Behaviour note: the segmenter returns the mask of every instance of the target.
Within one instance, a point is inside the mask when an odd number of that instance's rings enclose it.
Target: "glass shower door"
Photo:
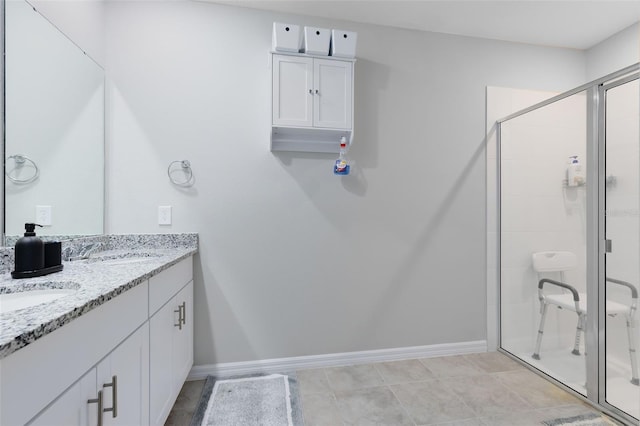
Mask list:
[[[604,322],[606,337],[606,343],[604,367],[606,403],[636,418],[640,418],[640,390],[638,373],[637,346],[638,322],[636,308],[640,279],[640,134],[640,91],[637,74],[634,79],[625,79],[603,87],[605,106],[604,118],[605,154],[605,257],[605,275],[604,292],[606,300]]]
[[[587,260],[587,210],[587,188],[584,177],[587,148],[587,93],[582,91],[502,123],[500,143],[500,340],[501,348],[586,396],[586,358],[584,326],[586,306]],[[569,183],[568,169],[573,161],[578,161],[582,172],[580,176],[572,176]],[[573,293],[580,296],[577,309]]]

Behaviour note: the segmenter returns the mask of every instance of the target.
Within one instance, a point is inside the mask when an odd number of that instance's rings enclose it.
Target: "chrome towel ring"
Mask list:
[[[167,173],[170,180],[174,185],[185,187],[189,187],[193,185],[194,181],[194,177],[190,162],[187,160],[177,160],[170,163],[167,170]],[[173,176],[181,171],[185,177],[182,179],[177,179]],[[179,164],[179,168],[175,166]]]
[[[26,156],[21,154],[15,154],[6,158],[13,160],[15,164],[15,168],[11,170],[6,170],[5,174],[10,181],[16,184],[27,184],[32,182],[36,180],[39,176],[39,169],[37,165],[33,160]],[[11,172],[20,169],[26,165],[27,163],[31,163],[31,165],[34,170],[33,175],[28,178],[22,179],[11,175]]]

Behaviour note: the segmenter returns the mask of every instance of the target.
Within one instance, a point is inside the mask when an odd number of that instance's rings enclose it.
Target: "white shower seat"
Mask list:
[[[562,294],[551,294],[544,295],[548,303],[553,304],[561,308],[576,312],[575,304],[572,295],[567,293]],[[621,314],[625,314],[629,312],[630,306],[611,301],[606,301],[606,311],[607,315],[614,316]],[[585,293],[579,293],[579,309],[586,313],[587,297]]]
[[[580,334],[585,330],[587,313],[587,298],[585,293],[580,293],[572,286],[565,282],[564,272],[575,268],[577,264],[576,255],[570,252],[562,252],[549,251],[533,253],[532,257],[534,270],[538,273],[538,278],[542,272],[555,272],[561,274],[561,281],[545,278],[538,280],[538,295],[540,302],[540,308],[541,318],[533,358],[540,360],[540,350],[548,306],[551,305],[574,312],[578,315],[574,347],[572,351],[573,355],[580,355]],[[636,347],[635,341],[634,318],[637,308],[638,292],[635,286],[627,282],[607,277],[605,282],[616,284],[627,288],[631,291],[630,305],[607,300],[605,306],[606,314],[613,317],[621,314],[625,317],[626,323],[632,374],[631,383],[635,385],[640,385],[638,374]],[[555,287],[560,288],[563,293],[553,294],[544,291],[545,284]]]

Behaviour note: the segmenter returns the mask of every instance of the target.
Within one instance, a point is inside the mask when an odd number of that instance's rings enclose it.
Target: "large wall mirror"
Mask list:
[[[50,225],[38,229],[38,234],[64,236],[102,234],[104,230],[104,70],[75,44],[24,0],[5,0],[4,25],[5,52],[4,75],[5,79],[4,140],[4,233],[9,236],[22,234],[25,222],[46,222],[50,220]]]

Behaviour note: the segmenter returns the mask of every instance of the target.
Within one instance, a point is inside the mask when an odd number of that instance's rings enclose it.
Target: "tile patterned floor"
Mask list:
[[[519,426],[540,425],[543,420],[596,412],[581,401],[526,369],[505,356],[496,352],[477,354],[379,363],[298,371],[305,426],[387,425],[392,426],[412,425],[487,426]],[[186,382],[167,421],[166,426],[184,426],[188,425],[201,391],[204,381]]]

